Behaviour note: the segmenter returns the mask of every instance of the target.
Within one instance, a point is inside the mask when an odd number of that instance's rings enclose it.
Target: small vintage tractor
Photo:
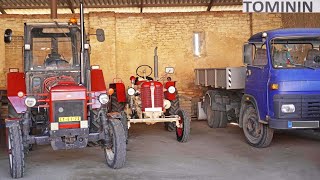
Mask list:
[[[70,23],[26,23],[24,30],[24,72],[19,72],[18,69],[11,69],[7,76],[7,85],[9,104],[9,117],[6,121],[10,173],[13,178],[19,178],[23,177],[25,170],[25,155],[34,144],[39,145],[50,144],[54,150],[65,149],[86,148],[89,141],[101,145],[104,152],[107,165],[112,168],[119,168],[123,167],[126,157],[126,138],[124,129],[120,120],[120,114],[111,113],[107,114],[107,104],[113,91],[106,88],[102,71],[96,66],[90,67],[89,50],[89,45],[86,38],[84,30],[83,6],[81,2],[80,13],[80,26],[75,19],[71,19]],[[4,39],[7,44],[12,40],[12,30],[6,30]],[[104,40],[104,31],[98,28],[97,33],[98,42]]]
[[[154,65],[154,79],[150,77],[153,71],[153,69],[148,65],[141,65],[136,70],[137,77],[133,76],[130,77],[131,86],[127,90],[127,98],[124,89],[124,85],[121,81],[109,85],[114,88],[116,93],[114,93],[111,104],[112,104],[112,111],[117,111],[121,112],[121,120],[125,128],[127,137],[128,137],[128,131],[131,123],[140,123],[153,124],[164,121],[166,129],[170,131],[176,130],[176,137],[179,142],[185,142],[188,140],[190,133],[190,117],[185,111],[179,108],[179,101],[177,92],[174,81],[169,77],[166,78],[167,82],[163,83],[158,78],[158,63],[157,48],[155,48]],[[169,68],[167,73],[172,72],[174,68]],[[164,82],[165,77],[162,78]],[[127,103],[124,103],[126,99]]]

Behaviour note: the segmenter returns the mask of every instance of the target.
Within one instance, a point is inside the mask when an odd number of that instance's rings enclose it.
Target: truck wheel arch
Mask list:
[[[243,116],[244,112],[248,105],[252,104],[256,110],[260,121],[261,121],[260,113],[259,112],[259,108],[257,104],[256,100],[253,96],[246,94],[244,94],[241,101],[241,106],[239,120],[239,127],[242,128]]]

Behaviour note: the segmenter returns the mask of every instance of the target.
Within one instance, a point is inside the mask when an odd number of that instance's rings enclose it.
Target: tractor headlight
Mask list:
[[[98,98],[99,102],[102,104],[107,104],[109,101],[109,96],[108,95],[103,93],[104,94],[100,94]]]
[[[37,102],[35,97],[29,96],[30,97],[26,97],[25,101],[25,105],[28,107],[34,107],[36,105],[36,101]]]
[[[168,89],[168,92],[172,94],[175,93],[176,89],[174,86],[170,86]]]
[[[294,113],[295,111],[295,105],[293,104],[283,104],[281,107],[281,112],[284,113]]]
[[[132,96],[133,95],[135,94],[135,89],[133,88],[129,88],[128,91],[128,95]]]

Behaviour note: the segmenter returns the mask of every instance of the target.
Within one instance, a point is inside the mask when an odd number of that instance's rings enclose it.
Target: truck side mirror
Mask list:
[[[12,30],[10,29],[6,29],[4,35],[4,42],[6,43],[10,43],[12,40]]]
[[[105,37],[104,30],[102,29],[97,29],[96,32],[96,37],[99,42],[104,42],[105,41]]]
[[[248,64],[252,64],[253,59],[254,55],[254,45],[252,44],[245,44],[243,48],[243,63],[247,65]]]

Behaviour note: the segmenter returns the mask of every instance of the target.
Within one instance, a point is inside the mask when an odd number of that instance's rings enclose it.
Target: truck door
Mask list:
[[[267,111],[268,104],[267,104],[268,82],[269,72],[267,56],[267,51],[265,45],[258,45],[256,44],[252,49],[252,61],[247,64],[246,80],[245,87],[245,94],[252,96],[255,99],[261,121],[266,119]]]

